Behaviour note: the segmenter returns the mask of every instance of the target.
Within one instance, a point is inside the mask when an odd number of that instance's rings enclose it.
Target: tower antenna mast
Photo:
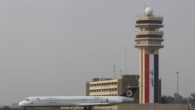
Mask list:
[[[124,63],[125,68],[125,72],[124,70],[125,74],[127,74],[127,46],[125,46],[125,56],[124,61],[125,65]]]
[[[115,61],[115,57],[114,59],[114,63],[113,67],[114,79],[116,78],[116,68]]]
[[[144,2],[144,9],[143,9],[145,12],[146,4],[144,0]]]

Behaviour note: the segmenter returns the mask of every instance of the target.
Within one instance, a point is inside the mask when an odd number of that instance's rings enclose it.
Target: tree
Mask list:
[[[167,104],[170,103],[175,103],[176,101],[174,97],[170,96],[162,96],[161,99],[161,103]]]
[[[191,106],[195,106],[195,92],[193,93],[192,93],[190,97],[188,97],[182,98],[184,97],[179,94],[175,93],[174,96],[175,97],[170,96],[166,96],[166,95],[161,97],[161,103],[165,103],[166,104],[171,103],[169,104],[175,103],[190,104]]]
[[[180,94],[176,93],[174,95],[175,101],[176,103],[180,103],[184,102],[183,99],[183,98]]]
[[[191,98],[189,102],[190,102],[192,106],[195,106],[195,93],[192,93],[191,96]]]

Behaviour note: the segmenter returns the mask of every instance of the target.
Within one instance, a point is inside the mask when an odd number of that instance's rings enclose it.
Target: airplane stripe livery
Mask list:
[[[19,103],[18,105],[22,107],[65,107],[78,106],[86,108],[90,108],[93,106],[101,106],[114,105],[122,103],[127,103],[135,100],[134,99],[133,97],[132,97],[136,91],[138,87],[134,86],[128,86],[128,87],[123,93],[121,96],[39,96],[29,97],[24,100],[20,102]]]

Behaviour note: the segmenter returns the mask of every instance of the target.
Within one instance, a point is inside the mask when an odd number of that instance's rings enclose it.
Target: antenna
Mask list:
[[[116,68],[115,61],[115,57],[114,59],[114,63],[113,67],[114,79],[116,79]]]
[[[124,61],[124,65],[125,69],[124,67],[124,73],[127,74],[127,46],[125,46],[125,54],[124,58],[125,56]]]
[[[120,76],[122,76],[122,70],[120,70]]]
[[[178,78],[179,72],[178,71],[176,72],[177,76],[177,94],[179,94],[179,79]]]

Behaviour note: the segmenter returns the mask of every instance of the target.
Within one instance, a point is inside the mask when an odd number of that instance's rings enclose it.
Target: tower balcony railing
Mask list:
[[[158,29],[159,28],[163,27],[163,24],[159,24],[149,23],[143,23],[141,24],[136,24],[135,27],[142,28],[152,28],[150,27]]]
[[[161,44],[136,44],[135,47],[138,48],[163,48],[165,46]]]
[[[161,21],[162,22],[163,21],[163,17],[157,16],[137,16],[136,18],[136,22],[141,21],[151,20],[152,21]]]
[[[138,42],[139,41],[164,41],[164,39],[162,38],[153,38],[155,37],[151,38],[145,37],[147,38],[141,37],[143,38],[137,38],[134,40]]]
[[[137,36],[148,36],[149,37],[151,35],[163,36],[163,32],[161,31],[136,31],[135,34]]]

